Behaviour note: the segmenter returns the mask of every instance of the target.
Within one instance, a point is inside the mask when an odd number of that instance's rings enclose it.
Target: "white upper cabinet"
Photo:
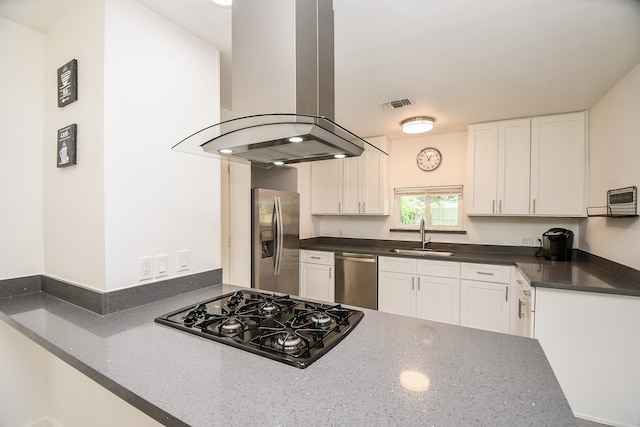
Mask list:
[[[498,171],[497,165],[498,157],[498,122],[469,125],[468,131],[468,181],[466,198],[467,214],[491,215],[496,214],[496,206]]]
[[[340,214],[342,211],[342,184],[343,164],[342,160],[325,160],[311,163],[311,210],[312,214],[324,215]]]
[[[586,123],[586,112],[502,121],[470,125],[468,135],[468,160],[467,215],[504,215],[569,216],[584,216],[586,212]]]
[[[389,215],[388,166],[387,156],[368,146],[360,157],[316,162],[311,164],[311,214],[316,215]],[[366,139],[369,143],[385,151],[388,143],[386,136]]]
[[[520,119],[499,122],[498,141],[498,169],[497,210],[498,214],[511,215],[527,215],[529,211],[530,143],[530,131],[531,127],[529,119]]]
[[[532,118],[531,159],[531,214],[539,216],[586,216],[587,163],[586,112],[580,112]]]
[[[468,214],[485,215],[527,215],[529,210],[530,126],[530,119],[519,119],[505,121],[470,125],[468,145],[469,153]]]

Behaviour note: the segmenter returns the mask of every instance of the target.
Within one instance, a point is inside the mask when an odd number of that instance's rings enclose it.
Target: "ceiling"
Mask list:
[[[432,135],[462,131],[471,123],[588,109],[640,61],[640,0],[458,0],[436,1],[412,0],[334,0],[335,22],[335,71],[336,121],[359,136],[386,135],[393,139],[404,137],[398,123],[408,117],[419,115],[433,116],[437,120]],[[223,107],[230,108],[231,32],[231,9],[212,5],[206,0],[137,0],[142,4],[217,47],[222,53]],[[84,0],[0,0],[0,15],[45,33],[67,13]],[[393,110],[383,109],[379,103],[409,97],[415,104]]]

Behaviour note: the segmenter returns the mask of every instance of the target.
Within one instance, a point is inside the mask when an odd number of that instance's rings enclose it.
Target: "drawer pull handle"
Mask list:
[[[494,273],[478,271],[475,273],[481,275],[493,276],[494,274]]]
[[[309,258],[313,259],[317,259],[318,260],[322,258],[318,256],[312,256]]]

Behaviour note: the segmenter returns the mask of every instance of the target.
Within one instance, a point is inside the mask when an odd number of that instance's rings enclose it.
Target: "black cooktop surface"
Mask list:
[[[242,290],[186,307],[156,318],[156,322],[235,347],[304,369],[318,359],[342,340],[360,321],[365,315],[362,311],[344,308],[339,304],[314,302],[279,294],[270,294],[247,290]]]

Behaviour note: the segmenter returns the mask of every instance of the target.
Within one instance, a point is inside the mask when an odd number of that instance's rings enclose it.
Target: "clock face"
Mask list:
[[[418,153],[417,159],[417,163],[419,168],[426,171],[431,171],[437,168],[441,164],[442,156],[438,149],[432,148],[425,148]]]

